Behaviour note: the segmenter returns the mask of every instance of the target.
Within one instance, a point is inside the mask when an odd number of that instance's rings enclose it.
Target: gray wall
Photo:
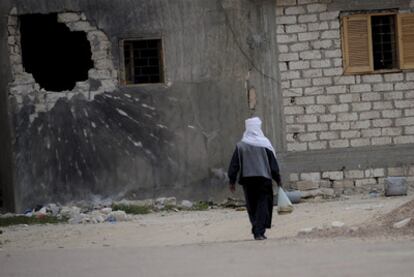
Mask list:
[[[110,38],[115,66],[119,68],[119,40],[123,38],[157,35],[163,38],[166,84],[125,87],[121,86],[116,91],[99,95],[91,102],[76,96],[71,99],[60,98],[52,109],[30,121],[30,115],[34,113],[34,103],[26,98],[21,109],[13,105],[14,99],[9,99],[15,138],[10,148],[8,133],[2,133],[0,138],[7,151],[12,149],[13,159],[2,153],[2,184],[11,184],[12,176],[3,174],[11,172],[11,165],[15,163],[15,179],[14,186],[17,210],[48,202],[65,202],[90,198],[94,196],[116,198],[143,198],[174,195],[181,199],[222,199],[228,195],[224,173],[234,146],[242,134],[245,118],[254,113],[264,118],[265,131],[275,143],[282,138],[280,112],[277,108],[276,77],[277,68],[275,44],[275,5],[272,1],[158,0],[123,1],[103,0],[97,1],[22,0],[0,2],[0,57],[2,68],[0,72],[0,85],[1,129],[8,130],[7,117],[4,113],[7,95],[7,85],[11,80],[9,67],[5,18],[12,7],[16,6],[19,14],[76,11],[84,12],[90,22],[104,32]],[[257,105],[255,110],[248,110],[246,86],[257,91]],[[119,113],[118,109],[127,112],[128,118]],[[142,148],[132,142],[142,142]]]

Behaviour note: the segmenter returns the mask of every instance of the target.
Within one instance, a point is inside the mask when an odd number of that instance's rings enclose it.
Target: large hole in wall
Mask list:
[[[40,87],[48,91],[59,91],[72,90],[75,86],[76,82],[88,80],[88,70],[93,68],[93,62],[91,58],[91,53],[90,44],[84,31],[70,31],[66,25],[57,21],[57,14],[30,14],[30,15],[20,15],[20,23],[22,58],[23,64],[25,71],[31,73]]]

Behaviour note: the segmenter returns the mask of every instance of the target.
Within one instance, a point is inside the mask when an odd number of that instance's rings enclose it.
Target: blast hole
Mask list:
[[[88,79],[88,70],[94,67],[91,58],[91,48],[85,32],[79,31],[71,32],[66,25],[57,21],[57,14],[30,14],[30,15],[20,15],[20,25],[23,68],[27,72],[31,73],[38,84],[47,91],[56,91],[73,90],[77,81],[84,81]]]

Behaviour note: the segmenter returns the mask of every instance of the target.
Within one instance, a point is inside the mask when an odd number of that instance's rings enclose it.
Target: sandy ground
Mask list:
[[[1,228],[4,232],[0,236],[0,253],[15,250],[71,248],[137,247],[179,246],[188,244],[242,241],[251,240],[250,227],[246,211],[237,211],[230,209],[214,209],[209,211],[156,213],[145,215],[135,216],[128,222],[76,225],[65,224],[49,225],[16,226]],[[279,215],[275,212],[273,216],[273,226],[266,234],[269,239],[286,239],[295,237],[299,231],[305,228],[322,227],[330,226],[333,221],[339,221],[344,222],[346,226],[363,226],[374,222],[379,218],[412,199],[414,195],[409,196],[388,198],[381,197],[371,198],[356,196],[346,200],[323,202],[308,202],[295,205],[294,213],[286,215]]]

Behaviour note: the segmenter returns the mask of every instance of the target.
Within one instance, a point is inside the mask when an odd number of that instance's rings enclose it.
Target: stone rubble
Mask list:
[[[411,221],[411,218],[406,218],[406,219],[399,221],[393,224],[393,228],[399,229],[404,227],[408,225]]]

